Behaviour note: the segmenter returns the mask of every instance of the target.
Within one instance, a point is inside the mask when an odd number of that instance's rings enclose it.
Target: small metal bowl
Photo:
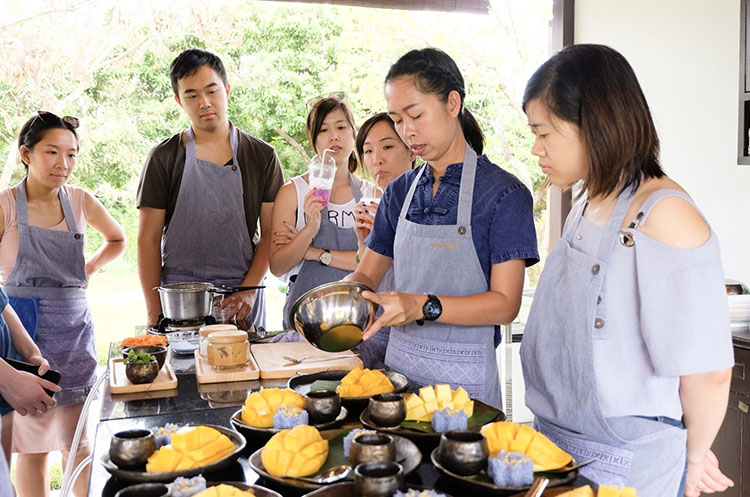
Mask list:
[[[389,435],[381,433],[364,433],[356,437],[352,442],[349,454],[349,459],[353,467],[362,463],[375,462],[395,462],[396,458],[396,450],[393,438]]]
[[[289,324],[314,346],[328,352],[337,352],[351,349],[362,341],[362,332],[373,322],[375,315],[375,305],[361,296],[363,290],[373,291],[368,287],[358,283],[337,281],[321,285],[310,290],[298,298],[291,308],[288,317]]]
[[[154,356],[159,366],[160,371],[164,365],[166,358],[168,348],[164,346],[136,346],[134,347],[127,347],[122,349],[123,359],[126,359],[130,350],[134,350],[135,352],[148,353]]]
[[[134,384],[138,384],[149,383],[155,380],[159,373],[160,369],[156,360],[154,360],[149,363],[140,364],[132,363],[126,363],[125,370],[127,378]]]
[[[442,465],[447,469],[452,472],[462,476],[466,476],[475,475],[487,467],[487,461],[489,454],[485,437],[481,433],[465,430],[454,430],[443,433],[440,438],[440,442],[438,448]]]
[[[397,426],[406,418],[406,407],[403,395],[396,393],[386,393],[372,396],[369,400],[368,410],[370,418],[380,426],[387,427],[392,427]]]
[[[355,495],[360,495],[370,497],[390,497],[397,491],[403,489],[403,467],[399,464],[395,462],[372,462],[356,465],[354,473]]]
[[[110,460],[120,468],[136,468],[144,466],[147,460],[156,450],[155,443],[155,439],[152,431],[144,429],[132,429],[115,433],[112,437],[109,452]]]
[[[341,411],[341,399],[337,392],[329,390],[314,390],[307,393],[306,398],[306,409],[309,415],[310,424],[319,424],[331,422],[336,419]]]
[[[125,488],[119,491],[115,494],[115,497],[166,497],[170,495],[170,489],[168,485],[163,483],[143,483],[141,484],[133,485]]]

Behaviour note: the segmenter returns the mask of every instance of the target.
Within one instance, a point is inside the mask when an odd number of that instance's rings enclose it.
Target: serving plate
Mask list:
[[[369,415],[369,410],[365,409],[360,416],[360,421],[365,427],[376,430],[405,437],[419,443],[439,444],[441,433],[420,431],[415,429],[406,428],[400,425],[387,427],[381,426],[374,422]],[[492,406],[486,404],[478,400],[474,400],[474,415],[469,420],[469,425],[468,429],[474,431],[479,431],[481,427],[491,422],[502,421],[506,419],[504,412]],[[476,420],[472,425],[472,418],[481,412],[482,420]],[[492,417],[492,413],[496,414]]]
[[[495,485],[485,471],[478,475],[470,476],[460,476],[448,470],[441,464],[439,451],[436,447],[431,454],[431,462],[437,468],[440,473],[462,485],[473,490],[479,490],[484,495],[509,496],[530,490],[531,485],[523,486],[511,486],[503,487]],[[549,479],[548,487],[554,487],[563,485],[572,481],[578,476],[577,462],[573,460],[564,468],[550,472],[535,472],[534,477],[543,476]],[[565,469],[569,467],[573,468],[568,471]]]
[[[207,426],[215,429],[229,438],[236,447],[233,451],[220,459],[210,464],[184,470],[168,472],[149,473],[145,471],[145,467],[141,470],[124,469],[120,468],[110,460],[108,451],[102,456],[101,463],[108,472],[117,478],[124,481],[140,483],[161,482],[170,482],[179,477],[191,477],[201,474],[205,474],[213,472],[229,465],[236,461],[247,443],[244,436],[234,430],[222,426],[206,424],[201,424],[201,426]],[[186,425],[189,426],[198,426],[196,425]]]
[[[336,382],[341,380],[349,371],[324,371],[319,373],[305,374],[293,377],[288,381],[287,386],[302,395],[306,395],[310,391],[312,384],[319,380]],[[350,412],[357,414],[367,407],[369,400],[369,396],[364,397],[341,397],[342,404],[347,407]],[[394,386],[394,393],[402,393],[406,391],[409,383],[407,378],[402,374],[392,371],[383,371]]]
[[[305,491],[310,492],[320,488],[324,485],[277,477],[269,474],[264,468],[261,457],[262,448],[255,452],[249,457],[248,461],[252,469],[258,473],[262,478],[280,488],[285,492],[298,493]],[[327,469],[342,464],[349,464],[348,458],[343,456],[343,437],[352,430],[344,429],[328,430],[321,432],[321,436],[330,441],[328,458],[319,471],[310,477],[315,477]],[[392,436],[396,447],[397,459],[404,469],[404,477],[417,469],[422,461],[422,455],[419,449],[412,441],[400,436]],[[348,478],[353,478],[353,472]]]
[[[303,497],[361,497],[356,491],[354,482],[344,482],[327,486],[304,495]],[[406,483],[404,491],[413,490],[411,489],[420,491],[430,489],[427,487]],[[450,495],[440,491],[436,491],[446,497],[451,497]]]
[[[269,428],[259,428],[248,425],[241,420],[241,415],[242,409],[239,409],[231,416],[230,421],[233,427],[238,431],[244,435],[247,439],[262,443],[266,442],[275,434],[282,430],[281,429]],[[337,427],[341,424],[348,414],[346,408],[342,406],[341,411],[336,419],[330,422],[312,425],[320,431],[332,429]]]
[[[268,488],[257,485],[252,485],[241,482],[228,481],[230,482],[222,481],[224,482],[208,482],[207,487],[217,486],[221,484],[229,485],[234,487],[240,490],[248,491],[252,491],[255,495],[255,497],[282,497],[282,495]]]

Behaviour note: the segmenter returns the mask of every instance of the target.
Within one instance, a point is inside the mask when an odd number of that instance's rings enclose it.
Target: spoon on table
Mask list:
[[[324,356],[304,356],[300,358],[296,358],[288,356],[282,356],[282,358],[290,362],[284,365],[286,366],[297,364],[304,362],[319,362],[331,360],[336,360],[345,358],[356,357],[360,356],[356,354],[344,354],[346,355]]]
[[[566,466],[560,469],[552,470],[540,471],[540,473],[550,474],[561,473],[566,474],[572,471],[579,469],[592,463],[597,461],[599,459],[593,458],[577,464],[575,464],[572,466]]]
[[[315,477],[301,477],[285,476],[282,478],[297,480],[320,485],[325,485],[337,482],[347,477],[351,471],[351,466],[347,465],[340,465],[331,468]]]
[[[523,497],[540,497],[546,488],[549,482],[548,478],[541,477],[537,477],[534,481],[530,489],[526,493]]]

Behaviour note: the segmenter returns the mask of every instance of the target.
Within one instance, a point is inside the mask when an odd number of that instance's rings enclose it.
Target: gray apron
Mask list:
[[[471,224],[472,203],[477,159],[476,153],[467,145],[462,171],[456,225],[423,225],[407,220],[406,216],[420,178],[428,164],[424,165],[417,175],[404,201],[395,234],[393,263],[395,287],[399,292],[463,296],[487,292],[489,288],[473,243]],[[437,383],[449,383],[454,388],[460,385],[474,398],[496,407],[501,408],[501,394],[494,341],[495,329],[493,325],[475,326],[463,326],[426,321],[422,327],[414,323],[391,328],[385,362],[388,367],[405,375],[410,381],[410,389]]]
[[[350,271],[324,265],[318,261],[304,260],[294,282],[290,282],[283,311],[283,324],[285,329],[291,329],[288,317],[289,311],[298,298],[308,291],[322,284],[340,280],[350,273]],[[328,219],[328,210],[325,206],[321,212],[321,220],[320,227],[312,242],[311,247],[340,251],[356,251],[358,246],[358,240],[353,228],[340,228]],[[355,202],[359,203],[362,196],[361,190],[353,174],[349,172],[349,180]]]
[[[93,324],[83,286],[87,283],[84,253],[84,233],[79,231],[66,192],[60,187],[58,195],[69,231],[60,231],[28,225],[26,183],[26,178],[16,186],[16,203],[19,244],[16,262],[3,288],[9,296],[32,299],[39,299],[36,336],[35,340],[42,354],[50,362],[50,368],[60,372],[62,391],[54,395],[58,406],[83,402],[96,379],[97,356],[94,337]]]
[[[609,299],[603,294],[608,265],[614,250],[632,250],[632,246],[620,245],[618,232],[632,200],[630,191],[626,191],[619,196],[613,213],[605,229],[595,258],[572,247],[571,240],[581,221],[585,201],[578,204],[570,214],[561,239],[549,255],[537,287],[521,345],[521,359],[526,387],[526,403],[535,415],[535,427],[580,461],[595,458],[599,460],[581,470],[581,474],[598,484],[626,485],[635,487],[640,497],[671,497],[677,495],[684,468],[686,445],[686,430],[655,419],[636,416],[604,417],[594,374],[593,343],[595,334],[607,326],[603,304]],[[623,281],[622,292],[628,292],[631,282]]]
[[[163,239],[162,248],[162,283],[167,284],[191,281],[205,281],[216,285],[237,286],[241,284],[250,268],[254,253],[254,248],[249,235],[244,208],[242,178],[237,158],[238,138],[234,125],[230,123],[230,141],[232,153],[232,166],[223,166],[197,158],[195,154],[195,139],[192,127],[187,129],[185,142],[186,154],[184,170],[175,209]],[[265,298],[263,290],[257,290],[255,303],[248,319],[258,326],[265,326]]]

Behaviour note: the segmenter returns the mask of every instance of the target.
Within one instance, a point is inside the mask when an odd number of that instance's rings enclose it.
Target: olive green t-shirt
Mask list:
[[[242,178],[244,210],[250,239],[257,242],[258,222],[262,203],[274,201],[278,191],[283,184],[283,177],[279,160],[274,148],[265,142],[238,129],[239,136],[237,156]],[[175,209],[185,164],[186,152],[181,132],[153,147],[147,157],[141,173],[137,194],[137,207],[148,207],[166,210],[165,233]]]

